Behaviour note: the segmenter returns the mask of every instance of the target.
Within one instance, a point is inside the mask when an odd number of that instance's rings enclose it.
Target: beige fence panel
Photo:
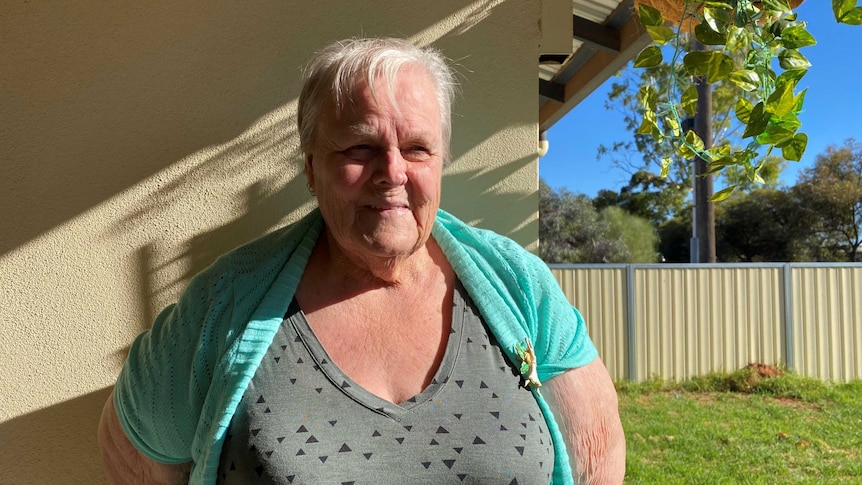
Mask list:
[[[782,364],[804,375],[826,380],[845,381],[862,378],[862,264],[772,264],[652,265],[551,265],[551,269],[568,299],[583,312],[590,333],[613,378],[641,381],[655,375],[667,379],[682,379],[715,371],[732,371],[751,363]]]
[[[783,361],[781,286],[781,269],[777,267],[752,268],[735,266],[731,267],[644,267],[635,269],[635,335],[636,373],[632,379],[640,380],[656,375],[666,378],[682,379],[715,371],[732,371],[753,362],[774,364]]]
[[[591,266],[551,270],[570,302],[577,307],[585,319],[590,335],[611,375],[615,378],[622,378],[627,374],[628,358],[628,339],[626,335],[626,268],[621,265],[595,267]]]
[[[792,303],[792,325],[794,357],[793,367],[802,374],[825,380],[846,381],[853,379],[862,379],[862,266],[827,267],[817,266],[792,267],[793,294]]]

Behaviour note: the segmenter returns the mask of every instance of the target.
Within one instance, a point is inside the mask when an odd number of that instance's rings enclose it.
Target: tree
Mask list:
[[[806,246],[808,233],[807,221],[798,218],[799,210],[796,200],[788,191],[766,188],[761,188],[746,194],[736,194],[722,203],[716,217],[717,249],[718,259],[723,262],[799,261],[809,259],[812,255]]]
[[[654,263],[658,261],[656,249],[657,249],[658,237],[650,222],[632,214],[619,207],[608,207],[600,211],[600,215],[608,224],[608,238],[615,240],[621,240],[627,249],[630,256],[623,261],[612,261],[614,262],[637,263]]]
[[[657,231],[659,239],[658,249],[661,261],[671,263],[688,263],[691,259],[691,253],[690,242],[692,234],[692,207],[689,205],[679,212],[677,216],[664,222],[659,226]]]
[[[616,195],[611,191],[601,191],[596,206],[601,208],[612,205],[620,206],[634,214],[648,219],[657,227],[679,214],[694,188],[694,161],[681,155],[673,145],[662,141],[651,129],[645,129],[643,120],[648,110],[643,100],[644,86],[649,86],[657,92],[673,91],[670,64],[662,63],[647,71],[629,68],[622,72],[618,81],[613,84],[605,106],[620,112],[631,137],[629,141],[615,142],[611,147],[599,146],[598,159],[609,158],[612,164],[632,174],[629,184]],[[740,141],[740,129],[742,125],[733,115],[738,100],[747,96],[740,86],[726,80],[718,82],[711,87],[710,122],[705,124],[712,130],[708,137],[713,145],[730,151],[732,146]],[[711,261],[714,245],[712,237],[714,224],[707,200],[712,191],[711,184],[701,182],[701,191],[705,190],[697,204],[704,209],[699,217],[701,248],[698,254],[701,262]],[[786,163],[777,156],[765,157],[758,170],[760,183],[775,186]],[[729,166],[722,173],[721,183],[725,186],[736,186],[738,190],[752,190],[755,186],[748,172],[741,167]],[[686,114],[691,119],[695,115],[694,106],[690,105]],[[679,128],[684,131],[694,127],[691,123]],[[686,250],[685,262],[690,261],[690,250]],[[685,245],[690,245],[691,239],[689,230]],[[673,252],[675,259],[680,252],[677,247]]]
[[[602,210],[608,207],[619,207],[631,214],[647,220],[655,227],[659,226],[662,222],[674,216],[684,205],[688,190],[678,190],[679,186],[668,179],[644,170],[639,170],[632,175],[628,184],[617,192],[605,189],[599,191],[594,201],[596,208]]]
[[[843,253],[845,260],[854,261],[859,259],[862,242],[862,145],[853,139],[847,139],[842,147],[831,146],[827,148],[826,152],[817,156],[813,166],[803,171],[793,191],[800,205],[800,217],[810,224],[813,230],[812,238],[828,253],[829,251]]]
[[[581,194],[573,194],[564,189],[556,192],[540,179],[540,190],[539,217],[540,255],[547,263],[648,263],[657,261],[657,236],[649,221],[633,215],[618,207],[609,207],[601,211],[597,211],[592,200]]]
[[[621,239],[611,239],[607,237],[609,227],[608,222],[601,218],[589,198],[584,195],[575,195],[564,189],[556,192],[540,179],[539,223],[540,257],[548,263],[590,263],[615,262],[629,257],[629,253]]]

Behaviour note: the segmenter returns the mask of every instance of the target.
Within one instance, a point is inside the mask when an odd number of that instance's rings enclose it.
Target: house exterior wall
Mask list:
[[[299,218],[313,207],[302,175],[295,124],[300,68],[314,51],[336,39],[359,35],[398,35],[437,46],[452,60],[462,83],[453,111],[453,161],[444,172],[443,208],[476,225],[501,232],[533,250],[537,243],[537,123],[536,76],[539,0],[442,0],[424,3],[381,1],[254,2],[147,2],[119,6],[72,0],[67,2],[14,2],[0,11],[0,221],[0,373],[0,467],[4,482],[22,484],[104,482],[94,439],[98,415],[133,338],[147,327],[160,309],[175,299],[189,278],[225,251]]]

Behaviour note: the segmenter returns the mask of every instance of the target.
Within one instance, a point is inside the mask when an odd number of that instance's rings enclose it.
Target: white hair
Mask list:
[[[394,99],[393,87],[396,76],[401,68],[408,66],[416,66],[427,72],[433,82],[440,111],[444,150],[447,158],[451,136],[451,106],[455,92],[455,77],[440,51],[430,47],[420,48],[406,40],[394,38],[354,38],[335,42],[317,53],[305,70],[298,108],[298,126],[300,138],[300,149],[307,154],[315,141],[318,121],[328,98],[332,98],[338,113],[355,97],[358,85],[367,85],[372,92],[375,79],[380,78],[385,81],[390,99]]]

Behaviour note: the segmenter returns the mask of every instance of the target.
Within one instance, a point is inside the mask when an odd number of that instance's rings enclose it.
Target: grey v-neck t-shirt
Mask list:
[[[530,391],[522,386],[519,373],[509,364],[463,287],[456,285],[451,330],[444,357],[433,380],[423,392],[400,404],[394,404],[368,392],[345,375],[329,358],[295,301],[290,307],[281,326],[248,387],[229,428],[221,456],[218,482],[225,484],[461,484],[549,484],[554,462],[553,448],[543,415]]]

